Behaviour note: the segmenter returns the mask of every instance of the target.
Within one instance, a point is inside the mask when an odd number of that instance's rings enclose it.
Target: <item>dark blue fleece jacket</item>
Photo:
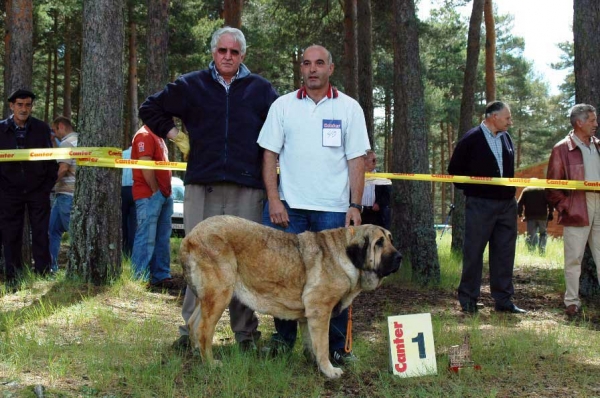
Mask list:
[[[174,125],[173,116],[181,119],[189,135],[191,148],[185,178],[185,184],[208,184],[220,182],[230,182],[254,188],[264,188],[261,173],[262,151],[256,142],[271,105],[277,97],[276,91],[267,80],[252,73],[242,64],[237,79],[232,82],[228,92],[216,79],[212,62],[209,69],[186,74],[166,86],[164,90],[147,98],[140,108],[139,115],[143,122],[155,133],[164,138]]]

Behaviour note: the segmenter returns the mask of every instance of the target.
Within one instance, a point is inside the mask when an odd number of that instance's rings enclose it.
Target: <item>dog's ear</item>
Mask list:
[[[354,242],[347,247],[346,250],[347,255],[356,268],[363,270],[366,261],[369,248],[369,237],[370,236],[366,235],[362,243],[358,242]]]

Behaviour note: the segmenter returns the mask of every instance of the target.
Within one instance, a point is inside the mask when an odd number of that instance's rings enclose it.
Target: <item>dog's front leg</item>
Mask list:
[[[333,379],[338,378],[343,374],[342,369],[334,367],[331,363],[329,357],[329,327],[330,313],[326,313],[307,318],[309,337],[312,343],[312,348],[320,370],[328,377]]]

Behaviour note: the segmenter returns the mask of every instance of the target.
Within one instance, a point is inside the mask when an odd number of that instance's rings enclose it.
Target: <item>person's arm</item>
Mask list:
[[[265,149],[263,155],[262,174],[267,196],[270,220],[273,224],[287,228],[289,223],[289,216],[279,196],[277,181],[277,160],[278,154],[269,150]]]
[[[566,180],[566,166],[563,162],[560,151],[560,147],[555,147],[552,151],[548,164],[547,179],[556,180]],[[559,221],[560,219],[560,214],[566,210],[564,203],[567,197],[567,196],[563,190],[546,188],[546,197],[548,201],[557,211],[559,214]]]
[[[70,164],[68,163],[63,162],[59,162],[59,167],[58,172],[57,181],[63,178],[68,171],[70,167]]]
[[[187,84],[181,78],[169,84],[162,90],[146,98],[139,109],[139,116],[143,123],[153,132],[161,138],[174,138],[177,134],[178,130],[175,125],[173,118],[176,117],[181,119],[185,111],[186,106],[185,95],[185,91]]]
[[[352,203],[361,204],[363,194],[365,178],[364,163],[364,156],[359,156],[348,161],[350,186],[350,202]],[[352,222],[354,226],[359,226],[361,223],[361,218],[360,211],[353,207],[349,207],[346,214],[345,226],[348,227]]]
[[[518,216],[520,219],[523,215],[523,210],[524,204],[525,190],[523,190],[518,200]]]
[[[158,183],[156,179],[155,172],[155,170],[151,169],[141,169],[142,173],[143,176],[145,181],[151,189],[153,194],[160,189],[159,188]],[[139,160],[152,160],[152,157],[148,156],[140,156]]]

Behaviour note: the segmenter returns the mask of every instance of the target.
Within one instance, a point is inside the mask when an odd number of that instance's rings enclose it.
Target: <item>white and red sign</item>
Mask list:
[[[428,313],[421,314],[401,315],[388,317],[389,342],[390,356],[390,364],[393,374],[402,377],[411,377],[437,374],[437,367],[431,319],[431,315]]]

